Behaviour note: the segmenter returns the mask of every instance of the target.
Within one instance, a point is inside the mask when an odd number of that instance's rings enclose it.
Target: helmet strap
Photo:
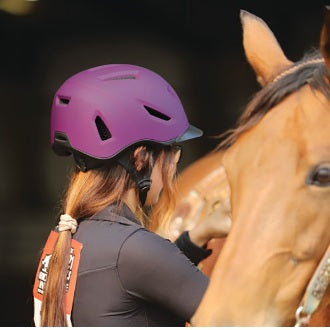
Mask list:
[[[139,191],[139,199],[141,207],[143,207],[145,203],[147,196],[148,191],[150,190],[151,182],[150,176],[144,176],[146,177],[139,179],[141,180],[136,179],[136,181]]]
[[[123,152],[116,159],[118,163],[126,169],[131,176],[135,182],[139,191],[139,198],[140,206],[143,207],[146,201],[148,190],[149,192],[152,180],[150,179],[152,170],[153,169],[141,171],[137,171],[133,163],[130,159],[130,152]],[[160,152],[157,150],[153,152],[154,163],[155,162]]]

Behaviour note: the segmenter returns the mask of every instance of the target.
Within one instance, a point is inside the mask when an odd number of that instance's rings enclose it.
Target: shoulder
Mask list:
[[[144,249],[153,248],[157,248],[159,247],[173,249],[171,248],[176,248],[176,245],[169,240],[162,237],[142,227],[136,229],[126,240],[125,243],[126,246],[131,246],[131,247],[135,246]]]
[[[180,249],[173,243],[169,240],[162,237],[143,228],[139,228],[126,238],[122,245],[120,252],[122,259],[134,261],[139,261],[143,262],[146,258],[149,261],[154,259],[157,260],[166,260],[175,256],[179,256],[185,258]]]
[[[92,269],[109,266],[115,266],[122,246],[128,237],[130,237],[135,231],[139,231],[142,227],[132,222],[127,224],[105,220],[94,220],[86,219],[79,224],[77,232],[74,234],[73,238],[82,244],[81,260],[79,268],[81,272],[87,269]]]

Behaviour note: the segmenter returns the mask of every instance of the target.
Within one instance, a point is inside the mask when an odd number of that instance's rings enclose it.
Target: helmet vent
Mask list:
[[[164,114],[152,108],[145,105],[144,104],[144,108],[148,111],[148,113],[151,115],[160,119],[167,121],[171,119],[171,118]]]
[[[52,146],[55,152],[59,155],[66,156],[71,154],[71,146],[68,138],[66,134],[62,132],[58,132],[58,131],[54,133],[54,141],[53,146]]]
[[[131,75],[125,75],[127,76],[122,76],[112,77],[107,80],[125,80],[132,79],[136,79],[136,77]]]
[[[63,133],[59,132],[55,132],[55,134],[54,138],[56,142],[62,143],[66,143],[68,140],[67,136]]]
[[[59,97],[59,104],[68,105],[70,101],[70,99],[69,98]]]
[[[95,123],[98,130],[98,132],[102,141],[107,140],[111,138],[112,136],[109,130],[100,116],[97,116],[95,120]]]
[[[122,71],[118,71],[112,72],[98,76],[98,80],[99,79],[103,81],[120,80],[133,80],[137,78],[138,72],[137,70],[126,70]]]

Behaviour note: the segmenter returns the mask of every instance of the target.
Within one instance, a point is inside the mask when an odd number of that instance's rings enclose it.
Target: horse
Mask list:
[[[182,194],[177,213],[174,217],[176,221],[174,236],[191,225],[189,221],[201,218],[201,211],[207,214],[224,200],[224,195],[229,194],[233,224],[215,264],[211,265],[210,284],[191,322],[192,326],[292,326],[297,320],[297,325],[330,326],[330,257],[329,247],[330,239],[330,88],[329,84],[330,68],[330,8],[326,7],[320,42],[320,52],[307,55],[295,64],[287,58],[270,28],[262,19],[245,11],[241,11],[244,50],[248,61],[252,67],[262,88],[248,104],[236,128],[229,131],[229,135],[221,142],[217,150],[194,164],[181,176]],[[221,183],[223,188],[207,186],[206,182]],[[197,173],[199,177],[195,181],[192,175]],[[211,177],[218,179],[211,181],[204,178]],[[319,280],[308,284],[311,278]],[[198,203],[188,203],[195,198]],[[184,186],[184,178],[190,181]]]
[[[217,216],[217,212],[230,211],[229,203],[230,191],[224,168],[222,165],[222,151],[213,150],[208,154],[198,159],[177,175],[176,182],[176,194],[177,206],[170,222],[169,227],[158,227],[156,233],[174,242],[182,232],[191,229],[199,223],[205,220],[208,215]],[[204,274],[209,276],[212,272],[215,262],[225,242],[226,238],[219,238],[208,241],[207,248],[212,250],[212,254],[207,258],[199,263],[198,267],[202,270]]]

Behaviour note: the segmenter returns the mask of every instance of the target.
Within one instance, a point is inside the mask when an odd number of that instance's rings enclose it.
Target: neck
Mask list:
[[[134,188],[130,188],[123,197],[122,199],[125,204],[129,207],[131,211],[135,214],[138,207],[138,201],[136,195],[135,189]]]

